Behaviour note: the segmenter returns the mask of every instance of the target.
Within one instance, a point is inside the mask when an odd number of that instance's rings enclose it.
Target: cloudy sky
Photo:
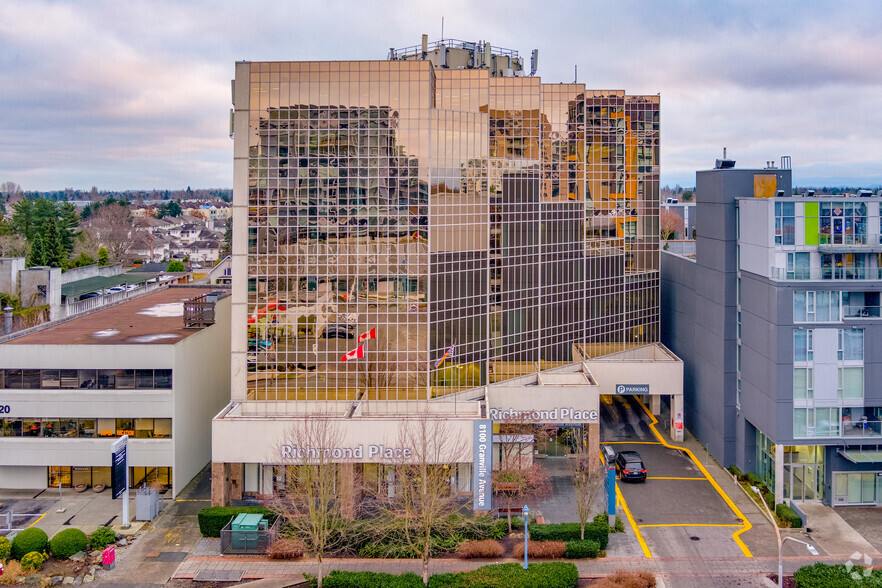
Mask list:
[[[389,48],[419,44],[421,32],[438,39],[443,15],[445,37],[486,41],[528,54],[533,47],[540,50],[539,72],[544,82],[571,82],[577,65],[579,78],[591,88],[622,88],[631,93],[662,94],[662,184],[693,186],[695,170],[709,167],[724,145],[740,167],[762,167],[766,161],[792,155],[795,184],[868,186],[882,184],[882,2],[875,0],[822,1],[594,0],[549,1],[293,0],[272,2],[207,0],[91,1],[1,0],[0,5],[0,181],[16,181],[26,190],[97,187],[104,190],[232,186],[232,142],[227,133],[231,78],[236,60],[385,59]]]

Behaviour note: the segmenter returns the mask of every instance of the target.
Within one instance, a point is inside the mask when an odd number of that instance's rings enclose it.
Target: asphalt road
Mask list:
[[[632,397],[605,397],[601,405],[601,443],[610,445],[615,451],[634,450],[642,455],[648,476],[646,483],[618,482],[618,488],[649,551],[655,557],[684,557],[688,558],[743,557],[744,553],[731,534],[742,527],[742,523],[693,461],[685,452],[665,446],[656,437],[650,427],[650,419],[640,403]]]
[[[32,525],[56,502],[52,500],[28,499],[0,499],[0,536],[4,536],[8,534],[7,527],[9,520],[9,513],[12,513],[11,522],[12,529],[22,529]]]

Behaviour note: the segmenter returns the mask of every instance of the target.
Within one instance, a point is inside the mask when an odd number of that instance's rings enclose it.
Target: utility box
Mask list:
[[[268,520],[260,514],[255,514],[241,513],[234,518],[230,528],[232,549],[236,552],[243,553],[260,549],[261,540],[268,528]]]
[[[136,492],[135,509],[135,520],[140,521],[152,521],[158,515],[159,509],[158,492],[153,488],[141,488]]]

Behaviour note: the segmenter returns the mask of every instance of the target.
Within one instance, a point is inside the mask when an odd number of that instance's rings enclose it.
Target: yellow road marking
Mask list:
[[[29,525],[28,526],[29,529],[31,527],[40,521],[45,515],[47,513],[43,512],[38,519]]]
[[[743,525],[739,524],[702,524],[680,523],[674,524],[642,524],[637,526],[642,528],[649,527],[739,527],[739,528]]]
[[[179,502],[209,502],[212,500],[208,499],[177,499],[174,501]]]
[[[650,428],[661,443],[666,447],[682,451],[688,455],[730,508],[738,519],[743,520],[743,525],[741,529],[732,534],[732,538],[740,548],[746,557],[753,557],[749,549],[740,537],[741,534],[751,529],[752,525],[748,519],[740,510],[722,489],[701,463],[688,448],[675,446],[666,442],[661,434],[656,430],[657,419],[639,398],[635,396],[634,398],[640,405],[651,419]]]
[[[670,480],[695,480],[706,481],[706,478],[702,477],[647,477],[647,479]]]
[[[659,442],[637,441],[609,441],[607,442],[600,442],[605,445],[618,444],[648,444],[646,445],[653,444],[663,444]]]
[[[653,557],[635,521],[619,488],[618,483],[616,483],[615,488],[617,497],[621,506],[625,513],[627,518],[635,533],[635,535],[644,553],[645,557],[649,558]]]

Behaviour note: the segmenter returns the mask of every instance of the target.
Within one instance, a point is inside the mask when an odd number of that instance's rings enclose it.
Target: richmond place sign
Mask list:
[[[593,409],[583,410],[570,407],[566,408],[562,407],[542,410],[536,409],[521,410],[497,408],[489,408],[489,417],[494,421],[525,421],[550,424],[559,423],[591,423],[598,422],[599,418],[598,411]]]

